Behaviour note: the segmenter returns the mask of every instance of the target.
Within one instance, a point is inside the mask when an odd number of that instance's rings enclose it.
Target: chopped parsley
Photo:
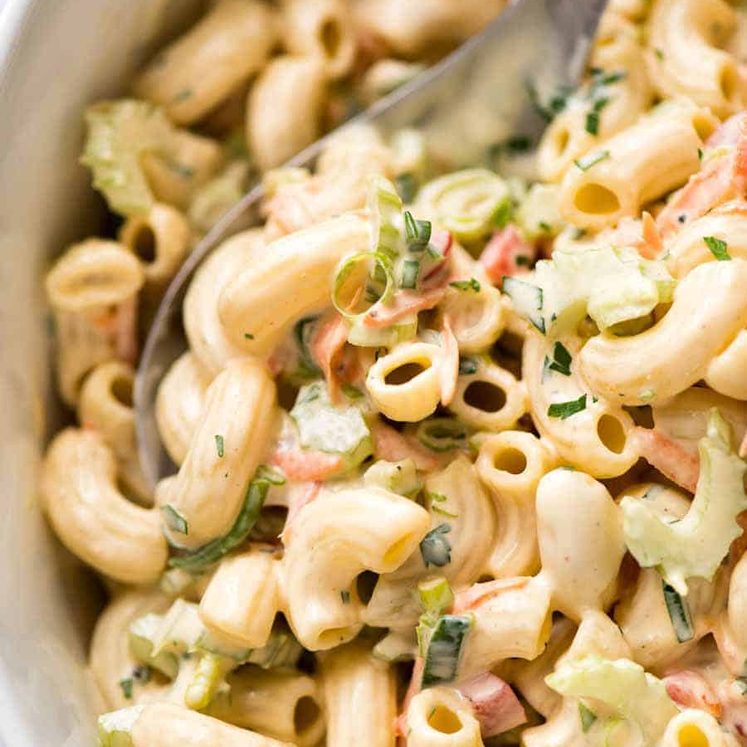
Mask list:
[[[119,684],[123,694],[126,699],[132,699],[134,682],[132,677],[127,677],[119,680]]]
[[[550,405],[547,412],[548,416],[556,418],[565,419],[584,410],[587,402],[587,395],[584,394],[577,399],[565,402],[555,403]]]
[[[417,191],[417,185],[415,177],[412,173],[406,172],[398,175],[395,179],[395,186],[402,200],[406,204],[412,203]]]
[[[589,133],[596,136],[598,133],[600,116],[598,111],[594,110],[587,113],[585,123],[585,130]]]
[[[254,335],[251,333],[245,332],[244,334],[244,338],[248,340],[252,340],[254,339]]]
[[[224,437],[219,434],[215,434],[215,440],[217,453],[219,458],[223,458],[225,453],[224,444]]]
[[[349,604],[350,602],[350,592],[343,589],[340,593],[341,600],[343,604]]]
[[[481,290],[481,286],[479,282],[476,278],[473,277],[468,280],[454,281],[449,283],[450,287],[453,287],[459,290],[466,291],[470,291],[478,292]]]
[[[655,55],[659,61],[663,61],[665,56],[663,51],[659,48],[655,48],[654,51]]]
[[[572,361],[572,356],[561,342],[555,342],[552,361],[547,356],[545,359],[545,365],[547,369],[555,371],[565,376],[570,376],[571,372],[570,368]]]
[[[445,535],[451,531],[451,526],[447,523],[443,523],[428,532],[420,543],[420,551],[424,562],[427,567],[431,566],[442,567],[450,563],[451,559],[451,546]]]
[[[608,150],[603,150],[590,154],[588,154],[578,159],[574,159],[574,163],[580,170],[585,172],[595,165],[605,160],[611,156]]]
[[[712,236],[703,237],[703,240],[715,258],[720,261],[727,261],[732,259],[728,252],[727,242]]]
[[[581,702],[579,702],[578,706],[582,732],[586,733],[597,720],[597,715]]]
[[[166,504],[160,508],[167,527],[176,532],[187,535],[189,530],[187,520],[183,517],[179,511],[169,504]]]
[[[703,149],[699,148],[697,149],[699,161],[702,161],[704,153],[703,154]]]

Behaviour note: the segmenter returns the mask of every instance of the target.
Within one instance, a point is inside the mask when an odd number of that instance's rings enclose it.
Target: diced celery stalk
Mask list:
[[[144,214],[151,208],[155,200],[142,168],[141,159],[145,153],[152,152],[168,155],[172,147],[175,130],[162,111],[149,103],[132,99],[99,102],[88,108],[85,115],[88,131],[81,162],[92,170],[94,187],[102,193],[113,211],[125,216]]]
[[[163,621],[163,616],[151,613],[134,620],[129,626],[128,635],[129,650],[133,657],[139,662],[156,669],[172,680],[176,677],[178,670],[178,660],[172,652],[162,651],[154,656],[153,653],[157,636]]]
[[[364,481],[366,485],[380,487],[391,492],[408,497],[415,495],[422,488],[422,483],[418,477],[416,465],[412,459],[408,458],[397,462],[390,462],[383,460],[376,461],[364,474]]]
[[[174,654],[178,656],[195,649],[198,641],[205,631],[204,626],[198,614],[198,605],[178,598],[163,617],[153,637],[153,647],[152,656],[158,657],[162,652]]]
[[[545,680],[550,687],[565,697],[588,698],[601,702],[625,719],[637,725],[641,731],[645,744],[657,744],[670,719],[678,713],[678,709],[667,693],[663,682],[647,672],[638,664],[626,659],[609,660],[594,656],[584,658],[562,664]]]
[[[325,382],[320,381],[301,387],[290,415],[296,424],[299,434],[299,440],[303,448],[341,455],[344,460],[344,472],[357,466],[372,453],[372,441],[370,432],[360,409],[352,404],[333,405],[330,400]]]
[[[736,454],[732,442],[731,427],[715,408],[710,412],[706,436],[699,441],[700,472],[695,495],[686,515],[679,522],[667,523],[644,501],[624,497],[620,504],[623,514],[623,528],[628,549],[642,567],[657,567],[670,585],[682,596],[688,595],[687,578],[699,577],[710,581],[729,550],[731,542],[743,533],[736,517],[747,508],[747,497],[744,490],[743,479],[747,466]]]
[[[133,743],[131,736],[132,728],[142,713],[143,705],[137,705],[103,714],[97,721],[98,731],[99,747],[132,747]]]
[[[436,224],[454,233],[460,241],[471,242],[487,236],[494,229],[500,227],[496,222],[496,216],[506,211],[510,201],[509,190],[504,180],[488,170],[476,168],[459,171],[445,175],[427,183],[421,190],[416,201],[416,209],[418,213],[434,220]]]

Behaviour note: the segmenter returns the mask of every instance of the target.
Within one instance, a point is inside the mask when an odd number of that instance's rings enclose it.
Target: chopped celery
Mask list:
[[[744,490],[743,479],[747,466],[733,450],[731,428],[717,410],[712,409],[709,417],[707,433],[699,442],[700,473],[694,498],[687,513],[680,521],[667,523],[644,501],[624,497],[620,504],[623,512],[624,530],[627,547],[642,567],[656,566],[670,585],[684,597],[687,593],[687,579],[692,576],[711,580],[734,539],[741,535],[742,530],[737,521],[737,515],[747,508],[747,497]]]
[[[142,168],[141,159],[145,152],[169,153],[175,130],[161,110],[146,102],[132,99],[100,102],[88,108],[85,115],[88,131],[81,162],[92,170],[94,188],[102,192],[112,210],[124,216],[128,216],[146,213],[153,206],[155,200]]]
[[[670,719],[678,713],[678,709],[667,693],[663,682],[647,672],[638,664],[626,659],[608,660],[594,655],[562,664],[545,680],[550,687],[565,697],[587,698],[601,702],[625,719],[634,723],[640,729],[645,745],[654,745],[662,735]]]
[[[351,404],[335,405],[330,401],[326,385],[321,381],[301,387],[290,415],[298,429],[300,443],[303,448],[341,455],[344,459],[344,472],[357,466],[372,453],[372,442],[371,435],[360,408]]]
[[[143,705],[137,705],[106,713],[98,718],[98,733],[99,747],[132,747],[131,731],[143,710]]]
[[[135,619],[130,625],[128,631],[128,640],[130,653],[137,661],[156,669],[172,680],[176,677],[178,670],[178,659],[173,652],[163,650],[154,655],[156,637],[163,621],[163,616],[151,613]]]
[[[374,251],[392,259],[396,258],[402,251],[402,214],[403,204],[394,185],[384,177],[376,175],[369,178],[368,199],[368,208],[373,220]]]
[[[558,247],[550,260],[543,260],[537,263],[531,281],[505,280],[511,284],[503,290],[513,298],[516,310],[542,331],[558,336],[566,332],[574,332],[587,313],[601,331],[619,328],[623,324],[648,316],[658,304],[672,302],[675,284],[662,261],[643,259],[635,250],[626,248],[600,247],[566,250]]]
[[[380,487],[391,492],[408,497],[413,497],[422,487],[422,483],[417,474],[416,465],[412,459],[408,458],[397,462],[390,462],[383,460],[379,460],[366,470],[363,478],[366,485]]]
[[[185,692],[185,705],[189,708],[196,710],[201,710],[207,707],[214,697],[219,687],[223,682],[227,669],[224,661],[221,657],[208,653],[201,656],[192,679]]]

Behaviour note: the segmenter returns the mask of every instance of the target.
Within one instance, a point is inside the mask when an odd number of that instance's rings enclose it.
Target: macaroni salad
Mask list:
[[[64,546],[101,575],[110,594],[91,641],[90,669],[101,696],[101,747],[352,747],[497,747],[733,747],[747,744],[747,499],[747,87],[747,11],[724,0],[610,0],[581,86],[537,103],[549,122],[539,144],[518,134],[491,149],[490,164],[442,174],[418,131],[402,131],[386,143],[372,128],[346,128],[332,140],[313,171],[281,167],[292,154],[486,25],[503,7],[501,0],[278,0],[217,0],[196,25],[153,59],[132,84],[132,97],[91,105],[82,160],[119,222],[115,238],[90,238],[66,250],[47,274],[46,290],[55,321],[57,378],[61,397],[78,418],[49,444],[40,480],[43,509]],[[164,290],[190,250],[256,176],[264,183],[264,225],[230,237],[198,269],[182,308],[189,347],[159,385],[156,421],[175,470],[152,491],[138,466],[131,392],[139,344]]]

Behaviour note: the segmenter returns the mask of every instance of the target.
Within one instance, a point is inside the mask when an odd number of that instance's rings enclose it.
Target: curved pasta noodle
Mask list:
[[[205,374],[192,352],[186,352],[176,360],[159,384],[155,408],[156,420],[160,437],[171,459],[179,466],[184,461],[192,438],[199,425],[201,415],[204,409],[210,377]]]
[[[335,267],[342,258],[367,249],[369,240],[369,223],[357,214],[347,214],[324,222],[275,241],[229,283],[220,294],[219,313],[226,334],[235,346],[249,354],[260,355],[270,351],[290,325],[306,314],[329,305],[329,289]]]
[[[718,116],[724,118],[743,106],[744,87],[736,59],[721,48],[736,28],[736,12],[723,0],[657,0],[653,5],[648,24],[648,63],[652,81],[661,97],[686,96],[700,106],[708,107]],[[698,64],[693,67],[692,60],[697,60]]]
[[[695,267],[676,288],[672,308],[658,323],[643,333],[625,338],[604,334],[591,339],[580,352],[579,359],[582,372],[594,392],[625,405],[643,404],[675,395],[703,378],[711,360],[728,346],[739,332],[747,326],[747,298],[743,291],[747,278],[747,261],[738,260],[710,263]],[[703,297],[711,300],[707,306],[702,303]]]
[[[559,207],[562,217],[576,226],[596,230],[615,224],[623,217],[637,215],[644,204],[663,196],[683,183],[700,168],[699,152],[705,139],[715,129],[717,121],[707,109],[699,108],[686,99],[665,101],[637,121],[588,153],[567,171],[560,188]]]
[[[145,704],[132,726],[130,739],[133,747],[182,747],[187,744],[196,747],[272,747],[292,747],[289,743],[280,741],[228,724],[206,715],[169,703]]]
[[[90,670],[108,709],[114,710],[165,696],[168,685],[154,677],[147,683],[133,687],[132,698],[127,698],[120,683],[123,678],[131,677],[137,662],[129,651],[128,626],[136,619],[149,613],[162,614],[167,610],[171,600],[159,591],[147,590],[127,590],[116,595],[98,617],[91,641],[89,654]]]
[[[481,444],[475,467],[481,480],[491,491],[497,514],[497,534],[494,547],[488,566],[489,572],[498,579],[534,573],[538,568],[539,557],[536,536],[537,532],[534,500],[537,487],[542,476],[557,465],[557,456],[553,447],[545,441],[529,433],[518,431],[505,431],[499,434],[487,436]]]
[[[671,719],[659,743],[659,747],[738,747],[738,740],[723,731],[718,721],[711,714],[695,708],[687,708]]]
[[[58,342],[57,353],[57,377],[61,395],[68,405],[76,404],[83,377],[95,366],[108,360],[119,359],[134,362],[136,351],[136,297],[144,282],[144,274],[139,262],[127,249],[115,242],[98,239],[90,239],[68,249],[49,272],[45,282],[47,297],[55,315]]]
[[[206,16],[188,32],[162,51],[138,77],[133,86],[136,95],[162,105],[171,119],[178,124],[190,124],[200,119],[235,90],[244,81],[264,67],[275,42],[274,22],[273,15],[266,5],[255,0],[220,0]]]
[[[163,529],[172,545],[194,549],[222,536],[230,529],[240,510],[250,480],[260,462],[275,414],[275,384],[264,367],[250,358],[233,359],[209,386],[201,422],[192,439],[186,456],[175,479],[159,492],[158,500],[161,507],[168,505],[186,521],[186,533],[167,525]],[[219,447],[216,436],[221,438]]]
[[[208,584],[200,602],[199,614],[202,621],[209,631],[213,631],[237,648],[260,648],[267,644],[276,615],[280,607],[280,593],[277,575],[278,561],[264,548],[256,548],[223,560]]]
[[[354,62],[356,45],[349,7],[341,0],[284,0],[282,7],[282,35],[285,46],[290,53],[296,55],[317,58],[323,62],[326,75],[332,78],[336,78],[346,75],[350,70]]]
[[[462,421],[478,429],[495,432],[513,427],[522,415],[526,413],[528,405],[526,388],[523,382],[517,380],[509,371],[482,358],[475,373],[459,375],[455,396],[449,407]]]
[[[629,415],[603,399],[596,400],[587,394],[584,409],[566,418],[550,417],[549,410],[551,404],[576,400],[586,392],[586,386],[579,375],[576,363],[579,345],[577,341],[566,340],[565,345],[573,357],[570,377],[546,371],[545,361],[552,352],[552,347],[546,339],[533,332],[525,339],[523,351],[523,381],[527,388],[532,418],[539,433],[555,447],[560,458],[598,478],[613,477],[623,474],[636,462],[638,455],[629,436],[634,423]]]
[[[413,697],[406,714],[406,722],[408,745],[415,747],[482,747],[483,743],[480,731],[480,726],[469,700],[454,689],[443,687],[434,687],[423,690]]]
[[[211,138],[199,135],[183,129],[174,130],[171,145],[171,155],[166,157],[154,152],[145,152],[142,157],[142,166],[148,182],[157,200],[161,203],[172,205],[181,210],[186,210],[198,189],[207,183],[223,165],[224,155],[220,144]]]
[[[139,257],[143,266],[145,281],[144,293],[151,302],[156,301],[175,274],[187,255],[191,234],[187,220],[179,211],[168,205],[155,203],[146,215],[130,217],[121,228],[119,236],[120,241]]]
[[[265,250],[261,230],[253,229],[233,236],[218,247],[198,269],[185,297],[183,312],[185,330],[192,355],[210,377],[217,375],[231,359],[243,355],[241,347],[230,340],[221,323],[218,311],[218,302],[222,291],[239,273],[241,269],[259,259]]]
[[[603,485],[584,473],[561,468],[546,474],[538,484],[536,501],[538,545],[542,563],[542,575],[553,589],[553,606],[574,621],[580,621],[588,611],[605,609],[610,602],[621,563],[626,550],[623,535],[622,514]],[[574,517],[570,526],[568,516]]]
[[[118,477],[127,489],[144,505],[153,505],[152,493],[140,467],[137,449],[134,412],[132,404],[132,389],[134,381],[134,371],[130,365],[117,361],[111,361],[96,367],[86,379],[81,390],[78,406],[78,418],[84,428],[93,428],[99,432],[116,457]]]
[[[366,378],[366,389],[377,408],[390,419],[401,422],[417,422],[431,415],[437,407],[441,399],[440,368],[443,355],[442,350],[439,346],[423,342],[411,342],[400,344],[387,354],[380,357],[368,371]]]
[[[732,398],[740,400],[747,400],[747,384],[744,373],[747,368],[747,330],[741,330],[727,348],[710,362],[705,373],[704,379],[708,386],[715,391]]]
[[[276,58],[268,64],[250,91],[247,106],[246,137],[259,168],[264,171],[279,166],[316,140],[319,135],[323,100],[326,91],[325,62],[321,57],[302,57],[284,56]]]
[[[44,459],[40,485],[44,508],[56,533],[67,548],[98,571],[120,582],[141,584],[155,581],[165,566],[168,554],[166,542],[161,532],[158,511],[145,509],[129,502],[117,489],[115,458],[99,433],[69,428],[60,433],[52,442]]]
[[[420,549],[416,550],[395,572],[380,576],[363,616],[366,624],[377,627],[403,628],[415,624],[422,610],[413,590],[428,573],[437,570],[457,589],[476,582],[489,562],[496,524],[496,520],[489,496],[479,482],[472,466],[465,457],[459,456],[443,470],[428,477],[425,487],[430,518],[430,531],[447,528],[446,538],[450,549],[448,563],[438,568],[427,566]]]
[[[424,53],[433,54],[434,49],[451,47],[481,29],[505,7],[505,0],[489,0],[485,2],[470,0],[458,6],[448,0],[420,0],[416,14],[407,6],[396,0],[365,0],[356,6],[356,21],[360,27],[375,38],[381,39],[387,47],[398,55],[413,57]]]
[[[362,605],[353,582],[366,569],[380,574],[393,572],[413,553],[429,526],[429,513],[412,501],[379,488],[369,488],[325,492],[302,509],[293,522],[283,562],[283,573],[290,623],[299,641],[309,650],[325,650],[351,640],[361,628]]]
[[[649,108],[652,98],[652,90],[645,69],[643,51],[638,40],[634,25],[623,25],[622,33],[615,34],[606,46],[594,54],[593,65],[608,75],[623,75],[622,79],[605,87],[606,104],[597,112],[597,125],[591,133],[585,122],[596,105],[585,88],[584,93],[570,98],[564,110],[550,124],[543,135],[538,152],[538,167],[543,180],[553,182],[560,181],[575,159],[579,159],[593,148],[604,147],[604,142],[617,133],[634,124],[640,115]],[[606,33],[603,27],[599,34]]]
[[[218,696],[209,707],[208,714],[221,720],[300,747],[314,747],[324,735],[325,725],[322,713],[323,702],[321,689],[310,675],[290,670],[278,669],[267,671],[252,666],[240,668],[227,677],[230,692]]]
[[[668,253],[666,259],[667,267],[672,275],[677,278],[683,278],[698,265],[717,260],[703,238],[711,237],[728,242],[728,255],[733,258],[747,259],[747,203],[740,200],[730,202],[715,208],[704,216],[689,222],[680,229],[667,244]]]
[[[327,717],[327,747],[344,747],[357,743],[364,744],[368,747],[391,747],[395,742],[396,694],[396,683],[394,671],[389,664],[372,656],[370,649],[360,642],[354,642],[323,654],[320,658]]]

